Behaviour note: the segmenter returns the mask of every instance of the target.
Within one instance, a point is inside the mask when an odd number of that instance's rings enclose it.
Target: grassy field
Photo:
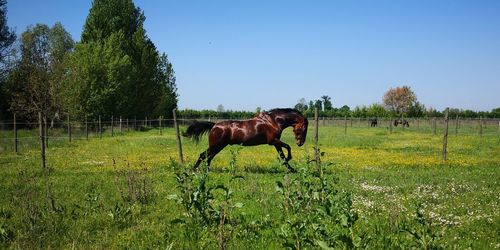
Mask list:
[[[292,146],[293,159],[290,163],[300,172],[288,175],[271,146],[242,147],[238,146],[228,147],[215,158],[209,171],[201,170],[193,174],[188,168],[206,147],[206,138],[198,145],[188,141],[183,142],[186,166],[178,165],[174,129],[165,129],[162,136],[157,130],[130,132],[120,136],[77,140],[69,143],[65,140],[50,141],[47,153],[47,165],[51,168],[48,186],[40,166],[40,152],[36,146],[24,146],[18,155],[9,150],[0,152],[0,248],[89,248],[236,249],[387,248],[445,248],[500,249],[500,135],[494,127],[480,136],[476,133],[450,134],[448,142],[448,162],[441,163],[442,134],[434,135],[428,131],[396,128],[391,135],[386,128],[349,128],[346,136],[343,127],[320,127],[321,171],[321,175],[312,160],[314,152],[311,127],[306,144],[300,148],[295,145],[291,131],[286,130],[282,139]],[[52,191],[47,199],[47,185]]]

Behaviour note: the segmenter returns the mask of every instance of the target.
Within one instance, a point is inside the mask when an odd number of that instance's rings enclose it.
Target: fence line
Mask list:
[[[46,185],[46,198],[49,208],[55,210],[49,178],[49,169],[46,164],[46,149],[49,137],[53,140],[56,139],[69,139],[68,143],[72,143],[72,124],[79,125],[74,127],[85,128],[85,137],[77,138],[74,139],[89,139],[89,123],[86,116],[84,123],[70,120],[70,116],[68,114],[66,123],[57,124],[62,132],[57,136],[49,136],[47,118],[38,112],[38,122],[39,134],[38,141],[40,144],[40,162]],[[315,162],[319,172],[318,173],[321,178],[322,172],[320,165],[319,132],[319,122],[318,111],[316,108],[314,120],[314,142]],[[176,109],[172,110],[173,119],[165,119],[165,121],[172,121],[175,133],[178,149],[180,163],[184,164],[181,140],[179,129],[179,121],[183,124],[187,121],[192,121],[188,119],[177,119]],[[134,119],[134,129],[137,130],[137,121],[145,127],[139,127],[140,131],[153,128],[159,130],[159,136],[162,136],[163,118],[160,116],[157,120],[145,118],[144,122]],[[447,109],[443,120],[444,124],[444,130],[442,154],[442,160],[446,163],[447,153],[448,125],[448,109]],[[19,140],[16,117],[14,116],[13,124],[14,130],[14,136],[15,152],[18,153],[18,144]],[[393,123],[396,128],[399,123],[392,119],[380,119],[382,127],[385,120],[387,127],[391,134],[393,130]],[[109,124],[111,131],[111,137],[114,136],[115,119],[112,115],[109,123],[104,120],[104,125]],[[98,123],[97,132],[101,140],[103,130],[101,116],[98,116]],[[479,135],[483,137],[483,128],[485,120],[481,118],[478,121],[479,131]],[[367,128],[373,124],[367,125],[369,120],[372,124],[374,119],[369,119],[363,120],[358,117],[357,122],[359,127],[365,121]],[[433,117],[431,126],[434,134],[436,134],[437,124],[437,119]],[[345,137],[347,134],[347,116],[343,117],[344,133]],[[119,119],[119,127],[120,135],[123,135],[122,116]],[[323,117],[321,120],[323,126],[328,126],[328,119]],[[494,120],[495,124],[498,123],[497,133],[500,133],[500,120]],[[417,130],[420,130],[419,119],[410,121],[417,123]],[[64,124],[67,128],[67,136],[61,136],[64,132]],[[33,138],[36,146],[36,136],[30,137],[21,137],[21,139]],[[459,120],[457,116],[456,123],[456,133],[458,133],[458,128]],[[96,129],[96,121],[90,123],[92,128]],[[349,118],[352,130],[354,118]],[[333,123],[329,126],[334,126],[335,118],[329,119]],[[0,144],[0,152],[3,151],[2,144]],[[4,127],[6,123],[2,123],[0,128]],[[1,140],[13,138],[4,138],[0,137]],[[405,124],[403,121],[402,125],[403,129]],[[128,129],[128,118],[127,120],[127,131]],[[52,121],[51,127],[55,125]],[[134,137],[138,139],[144,139],[139,137]],[[336,120],[342,121],[342,118]]]
[[[144,119],[126,119],[125,128],[122,116],[118,120],[113,117],[109,120],[104,120],[99,115],[97,120],[89,120],[86,116],[84,121],[71,120],[69,115],[64,123],[62,120],[49,122],[43,115],[45,147],[49,147],[49,139],[55,141],[66,139],[70,141],[75,140],[88,139],[94,137],[102,138],[105,134],[113,136],[117,135],[118,131],[120,135],[131,130],[142,131],[154,129],[158,129],[159,134],[163,135],[163,128],[170,127],[174,127],[175,124],[174,119],[166,119],[162,117],[155,119],[148,117]],[[8,121],[0,121],[0,152],[7,151],[7,148],[15,152],[19,151],[20,144],[26,147],[29,143],[34,144],[33,139],[37,137],[32,134],[38,123],[28,122],[20,122],[16,117],[12,117],[15,119]],[[500,134],[500,119],[490,119],[478,118],[476,119],[455,117],[455,135],[462,134],[475,134],[481,136],[485,134]],[[347,126],[349,121],[352,128],[369,127],[373,119],[367,118],[354,118],[353,117],[318,117],[318,126],[326,127],[330,126],[343,128],[345,136],[348,132]],[[420,132],[437,134],[437,130],[444,131],[445,122],[445,118],[403,118],[410,123],[409,129]],[[401,129],[394,122],[395,119],[387,118],[379,118],[377,121],[377,127],[387,129],[391,134],[394,129]],[[185,125],[190,123],[195,119],[177,118],[178,125]],[[227,120],[214,117],[209,117],[210,121],[217,122]],[[64,129],[68,130],[66,135]],[[309,118],[311,121],[315,118]]]

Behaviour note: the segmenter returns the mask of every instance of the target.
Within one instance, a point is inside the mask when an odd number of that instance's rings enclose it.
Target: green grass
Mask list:
[[[304,147],[296,147],[291,131],[285,130],[282,140],[292,145],[292,165],[313,179],[302,179],[299,174],[288,174],[278,159],[274,147],[267,146],[243,147],[236,146],[225,148],[214,160],[206,181],[210,187],[221,184],[233,191],[230,200],[225,202],[222,190],[213,190],[214,199],[209,202],[216,209],[222,204],[244,204],[227,211],[229,224],[222,228],[216,224],[171,223],[179,219],[190,221],[189,213],[172,197],[182,195],[175,177],[196,160],[200,152],[206,149],[206,137],[197,145],[189,141],[182,141],[186,165],[179,168],[175,162],[178,157],[173,129],[165,129],[162,136],[157,130],[141,132],[128,132],[123,135],[112,137],[107,133],[101,141],[93,135],[90,140],[76,140],[70,143],[63,139],[50,142],[47,152],[47,165],[51,168],[50,181],[57,211],[50,211],[46,201],[46,185],[40,165],[40,157],[36,140],[21,147],[17,155],[5,144],[0,157],[0,248],[170,248],[175,249],[218,248],[221,231],[226,234],[227,247],[231,249],[279,249],[285,246],[282,228],[288,221],[304,219],[283,211],[284,198],[276,189],[277,182],[283,182],[290,178],[302,184],[316,181],[314,163],[307,163],[313,156],[312,127]],[[482,137],[476,133],[450,134],[448,141],[448,161],[444,164],[441,158],[442,134],[433,135],[432,131],[396,128],[391,135],[386,128],[349,128],[345,136],[343,127],[320,127],[320,146],[326,179],[339,179],[334,185],[339,192],[351,194],[353,209],[360,217],[352,226],[352,234],[359,235],[367,248],[403,247],[422,247],[417,238],[406,231],[415,232],[423,228],[422,234],[434,239],[436,244],[447,248],[500,249],[500,182],[500,134],[493,128],[486,130]],[[422,226],[414,221],[420,211],[427,224]],[[201,176],[193,175],[195,187]],[[244,178],[230,181],[236,174]],[[34,132],[24,130],[23,136]]]

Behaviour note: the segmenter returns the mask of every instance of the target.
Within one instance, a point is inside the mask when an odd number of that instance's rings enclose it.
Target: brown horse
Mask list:
[[[403,119],[396,119],[398,120],[394,120],[394,126],[396,127],[399,125],[397,124],[402,124],[404,128],[405,127],[409,127],[409,122],[407,120]]]
[[[188,127],[183,136],[192,138],[197,142],[204,133],[208,132],[209,146],[207,150],[201,153],[194,166],[195,170],[203,160],[207,159],[207,166],[211,161],[225,146],[237,144],[245,146],[251,146],[265,144],[271,145],[275,147],[288,170],[294,172],[295,170],[289,165],[288,161],[292,159],[291,150],[290,146],[280,140],[282,132],[285,128],[292,126],[297,145],[302,146],[306,139],[308,125],[308,121],[298,110],[292,109],[273,109],[267,112],[262,112],[253,118],[248,120],[238,121],[231,120],[217,123],[209,122],[196,122]],[[286,158],[282,148],[286,148],[289,154]]]

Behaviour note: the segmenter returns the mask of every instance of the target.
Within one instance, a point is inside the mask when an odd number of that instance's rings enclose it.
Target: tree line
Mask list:
[[[0,0],[0,50],[1,54],[0,97],[1,119],[9,119],[15,113],[21,119],[31,121],[36,120],[39,111],[50,119],[62,118],[68,114],[77,119],[96,119],[100,116],[149,117],[170,117],[173,109],[177,107],[177,93],[175,73],[172,64],[165,53],[160,53],[152,41],[148,37],[144,28],[145,14],[130,0],[94,0],[84,25],[80,41],[76,43],[60,22],[50,26],[43,24],[30,25],[17,40],[15,33],[7,26],[6,13],[6,0]]]
[[[402,86],[389,89],[382,98],[382,103],[374,103],[370,105],[357,106],[353,109],[346,105],[337,108],[333,107],[331,97],[324,95],[319,99],[307,101],[302,97],[294,107],[308,117],[313,117],[317,107],[320,117],[344,117],[367,118],[401,118],[405,117],[420,118],[445,117],[444,111],[439,111],[433,108],[427,108],[421,103],[417,99],[416,95],[409,86]],[[179,117],[186,119],[241,119],[250,118],[262,111],[259,106],[255,112],[247,111],[241,111],[225,110],[222,104],[215,110],[193,110],[191,109],[179,110]],[[472,118],[500,118],[500,108],[495,108],[490,111],[480,111],[466,110],[455,108],[449,108],[449,117]]]
[[[304,98],[300,99],[294,107],[309,117],[314,116],[315,109],[318,108],[320,117],[344,117],[369,118],[387,118],[391,117],[395,118],[410,117],[418,118],[439,117],[444,117],[444,111],[439,111],[430,107],[426,109],[425,105],[419,102],[416,95],[409,86],[402,86],[389,89],[383,97],[381,103],[374,103],[370,105],[357,106],[353,109],[346,105],[337,108],[333,107],[331,98],[325,95],[318,99],[307,102]],[[477,111],[454,108],[449,108],[449,116],[454,117],[458,116],[462,118],[500,118],[500,107],[487,111]]]

